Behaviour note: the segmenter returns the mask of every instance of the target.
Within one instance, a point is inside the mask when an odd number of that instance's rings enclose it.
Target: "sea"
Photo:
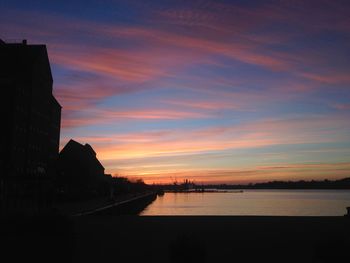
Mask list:
[[[249,189],[242,192],[235,191],[209,192],[200,193],[196,192],[180,193],[175,193],[167,192],[162,196],[158,196],[156,200],[143,210],[140,215],[143,216],[153,216],[166,215],[171,216],[198,215],[207,216],[205,215],[256,216],[342,216],[346,214],[346,207],[350,207],[350,190],[255,190]]]

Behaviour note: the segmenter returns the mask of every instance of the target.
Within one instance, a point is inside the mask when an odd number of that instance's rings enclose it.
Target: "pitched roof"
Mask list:
[[[83,145],[76,141],[72,139],[71,138],[67,144],[66,144],[62,150],[61,149],[60,155],[67,153],[65,152],[70,152],[78,155],[82,158],[86,157],[92,160],[94,160],[95,163],[103,169],[105,168],[103,166],[97,158],[96,155],[96,153],[90,145],[88,144]]]

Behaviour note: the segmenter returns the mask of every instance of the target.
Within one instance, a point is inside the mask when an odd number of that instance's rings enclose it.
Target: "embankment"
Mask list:
[[[155,192],[145,192],[143,193],[131,193],[123,195],[118,196],[113,200],[109,198],[105,198],[95,199],[78,202],[73,202],[59,203],[55,204],[54,209],[55,207],[54,213],[59,215],[66,216],[75,216],[98,215],[137,215],[144,209],[152,202],[156,199],[157,195]]]
[[[117,202],[104,206],[100,207],[96,209],[75,214],[75,216],[98,215],[107,215],[111,216],[120,215],[137,215],[143,210],[151,203],[157,198],[157,194],[153,192],[147,193],[141,195],[137,195],[126,200],[121,201]]]

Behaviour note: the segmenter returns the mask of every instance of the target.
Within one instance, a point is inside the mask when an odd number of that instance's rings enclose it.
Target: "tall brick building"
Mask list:
[[[53,95],[53,82],[47,50],[45,45],[28,45],[25,40],[21,43],[6,43],[0,39],[0,86],[1,90],[0,103],[1,122],[0,137],[0,173],[1,201],[3,205],[20,206],[22,201],[34,203],[41,199],[44,192],[49,190],[50,178],[54,177],[54,167],[58,157],[61,115],[61,107]]]

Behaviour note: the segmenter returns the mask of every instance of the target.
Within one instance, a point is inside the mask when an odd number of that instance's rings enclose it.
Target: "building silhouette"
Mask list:
[[[58,170],[56,184],[61,194],[69,198],[78,199],[82,199],[109,194],[110,188],[109,184],[110,178],[104,174],[105,169],[96,157],[96,153],[90,145],[88,144],[83,145],[71,139],[64,147],[59,154],[58,165]]]
[[[61,115],[61,107],[53,95],[53,82],[47,50],[45,45],[28,45],[26,39],[19,43],[6,43],[0,39],[0,80],[1,94],[0,109],[2,120],[2,127],[0,131],[0,171],[1,203],[5,208],[41,206],[38,202],[47,201],[51,183],[55,173],[55,163],[58,157]]]

